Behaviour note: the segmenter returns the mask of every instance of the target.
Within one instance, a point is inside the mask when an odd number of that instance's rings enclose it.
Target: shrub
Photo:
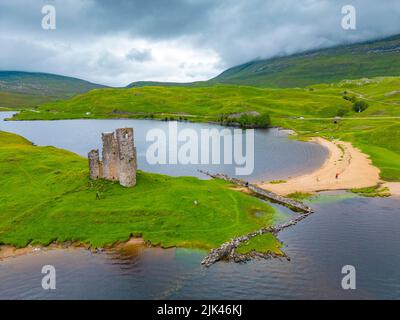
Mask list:
[[[248,113],[240,115],[240,117],[231,117],[228,115],[222,114],[218,119],[219,122],[223,125],[230,125],[239,126],[242,128],[268,128],[271,124],[271,120],[269,114],[257,114],[259,113],[253,114]]]
[[[271,120],[269,114],[253,115],[245,114],[240,117],[240,118],[236,120],[240,127],[245,128],[251,128],[249,127],[255,128],[253,127],[260,128],[266,128],[270,126],[271,124]]]
[[[358,101],[354,102],[353,106],[353,110],[356,112],[360,113],[366,110],[369,106],[367,102],[363,101]]]
[[[353,103],[355,103],[357,100],[356,96],[353,95],[351,96],[344,95],[343,98],[344,99],[349,101]]]

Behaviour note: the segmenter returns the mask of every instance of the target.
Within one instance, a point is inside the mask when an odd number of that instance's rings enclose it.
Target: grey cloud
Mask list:
[[[0,69],[5,70],[18,70],[22,71],[32,69],[32,66],[39,66],[49,57],[57,56],[57,50],[51,47],[48,47],[42,44],[23,39],[16,39],[6,36],[0,35],[0,43],[2,43],[0,54]]]
[[[140,50],[140,49],[133,48],[126,54],[126,58],[131,61],[139,62],[143,62],[150,61],[153,59],[152,53],[150,49],[144,49]]]
[[[158,0],[144,1],[140,0],[126,1],[116,1],[98,0],[98,12],[105,17],[111,22],[108,26],[108,30],[116,25],[125,30],[129,30],[132,35],[149,37],[155,39],[167,39],[188,34],[201,32],[202,28],[206,27],[209,13],[219,0],[167,0]]]
[[[235,5],[230,5],[233,1],[224,1],[215,10],[208,28],[213,31],[207,36],[203,35],[199,40],[204,46],[204,42],[218,52],[226,66],[242,63],[258,58],[266,58],[275,56],[295,53],[301,51],[317,48],[372,39],[390,35],[400,32],[400,24],[396,22],[400,19],[400,1],[394,0],[385,1],[385,6],[380,6],[375,0],[354,0],[350,2],[356,7],[358,22],[356,31],[344,31],[341,26],[341,9],[345,4],[349,4],[348,0],[331,1],[327,0],[305,0],[301,1],[289,0],[253,0],[251,1],[237,1]],[[218,31],[222,26],[222,31]]]
[[[210,11],[219,0],[133,0],[54,0],[50,1],[40,0],[1,0],[0,5],[0,26],[16,30],[38,34],[43,33],[40,27],[41,13],[41,8],[46,4],[54,5],[57,11],[57,33],[67,38],[72,37],[88,37],[120,32],[127,32],[133,37],[147,37],[153,39],[168,39],[188,34],[200,32],[207,24],[207,18]]]
[[[121,81],[145,80],[138,77],[150,77],[154,80],[164,80],[173,73],[180,76],[183,68],[187,76],[194,79],[214,76],[224,68],[256,59],[288,54],[311,49],[377,38],[400,33],[400,0],[387,0],[383,3],[372,0],[166,0],[0,0],[0,36],[3,40],[0,52],[0,69],[22,69],[60,73],[81,77],[87,79],[122,85]],[[155,47],[159,44],[189,47],[198,52],[211,52],[219,57],[218,68],[204,64],[205,69],[184,59],[177,61],[174,70],[168,61],[160,62]],[[152,49],[132,48],[131,44],[123,50],[122,56],[106,47],[101,47],[102,41],[107,38],[145,41]],[[357,31],[346,31],[341,28],[341,6],[352,3],[357,9]],[[57,12],[57,30],[48,32],[41,29],[41,7],[46,4],[55,5]],[[137,66],[134,61],[147,63]]]

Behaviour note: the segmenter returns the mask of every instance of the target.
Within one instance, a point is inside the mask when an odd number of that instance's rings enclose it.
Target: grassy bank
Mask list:
[[[0,132],[0,243],[23,247],[29,243],[46,245],[54,241],[77,241],[97,247],[101,247],[128,240],[131,235],[141,236],[152,244],[165,247],[176,246],[210,249],[236,236],[242,235],[273,222],[275,213],[273,208],[258,200],[242,193],[231,190],[228,184],[218,180],[204,181],[189,177],[175,178],[162,175],[139,172],[137,187],[126,189],[117,184],[105,181],[92,182],[88,180],[87,160],[73,153],[51,147],[38,147],[21,137],[10,133]],[[274,238],[268,240],[267,246],[272,250],[279,247],[278,241]]]

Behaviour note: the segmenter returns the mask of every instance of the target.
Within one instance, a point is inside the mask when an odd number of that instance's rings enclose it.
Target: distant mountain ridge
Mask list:
[[[105,86],[89,82],[81,79],[59,75],[44,73],[39,73],[16,71],[0,71],[0,91],[14,92],[32,94],[62,96],[60,95],[71,96],[79,93],[83,93],[96,88],[104,88]]]
[[[195,84],[193,83],[185,83],[171,82],[151,81],[135,81],[137,82],[133,82],[127,85],[126,88],[142,87],[147,86],[159,86],[163,87],[176,86],[189,86]]]
[[[387,38],[348,45],[344,45],[298,53],[291,55],[258,60],[249,62],[227,69],[218,76],[207,81],[201,81],[189,83],[183,83],[148,81],[140,81],[129,84],[127,88],[149,86],[206,86],[219,83],[267,87],[301,87],[316,84],[337,82],[346,79],[359,79],[365,77],[390,76],[400,76],[400,35],[395,35]]]
[[[310,51],[282,57],[278,57],[250,62],[228,69],[207,83],[220,83],[272,87],[299,87],[322,83],[331,83],[346,79],[357,79],[365,77],[388,76],[400,76],[400,35],[396,35],[384,39],[334,47]]]
[[[75,78],[52,74],[15,71],[0,71],[0,107],[5,108],[28,107],[47,102],[56,100],[69,98],[78,94],[85,93],[93,89],[105,88],[106,86],[101,85]]]

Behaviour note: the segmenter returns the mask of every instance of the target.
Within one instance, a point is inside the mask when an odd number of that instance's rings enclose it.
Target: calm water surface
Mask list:
[[[168,122],[145,120],[76,120],[54,121],[1,121],[5,118],[11,117],[12,113],[8,112],[0,112],[0,130],[11,132],[21,135],[38,145],[45,146],[49,145],[69,150],[86,157],[90,149],[101,149],[101,133],[111,131],[123,127],[133,127],[135,131],[135,142],[137,147],[139,168],[147,171],[177,176],[196,176],[205,178],[197,169],[201,169],[217,173],[224,173],[235,176],[235,165],[150,165],[146,160],[146,151],[153,142],[146,142],[146,133],[152,129],[161,129],[168,134]],[[276,129],[268,130],[255,130],[255,138],[254,173],[245,179],[252,180],[267,180],[284,178],[291,175],[298,175],[312,170],[322,165],[328,153],[326,149],[312,143],[305,143],[287,139],[287,132]],[[178,123],[178,130],[189,128],[199,133],[201,129],[227,129],[221,126],[197,123]]]
[[[374,299],[400,299],[400,198],[364,198],[343,193],[322,193],[310,204],[316,212],[294,227],[281,232],[278,237],[285,243],[284,250],[292,260],[280,260],[255,261],[245,264],[218,263],[207,270],[199,265],[206,252],[201,251],[177,249],[165,250],[139,247],[128,254],[112,253],[102,253],[94,254],[84,250],[59,250],[42,252],[10,259],[0,262],[0,299],[49,299],[73,298],[150,299],[303,299],[330,298],[353,299],[361,298]],[[130,120],[78,121],[0,123],[0,130],[16,132],[41,145],[52,144],[83,154],[98,143],[98,136],[104,129],[111,130],[121,126],[134,125],[139,138],[141,125],[145,129],[154,123]],[[296,174],[304,170],[309,170],[323,161],[325,151],[317,146],[289,141],[277,131],[256,131],[256,142],[275,151],[262,154],[261,147],[257,154],[256,165],[268,171],[262,178],[285,176],[286,165],[291,170],[289,174]],[[57,272],[57,290],[50,292],[41,289],[41,267],[46,264],[55,265]],[[347,292],[341,288],[341,267],[353,264],[357,271],[357,290]],[[275,206],[288,217],[293,214],[283,207]],[[179,124],[185,126],[201,128],[206,125]],[[156,172],[163,172],[163,168],[151,168]],[[195,170],[187,169],[194,176]],[[157,122],[161,127],[167,124]]]

